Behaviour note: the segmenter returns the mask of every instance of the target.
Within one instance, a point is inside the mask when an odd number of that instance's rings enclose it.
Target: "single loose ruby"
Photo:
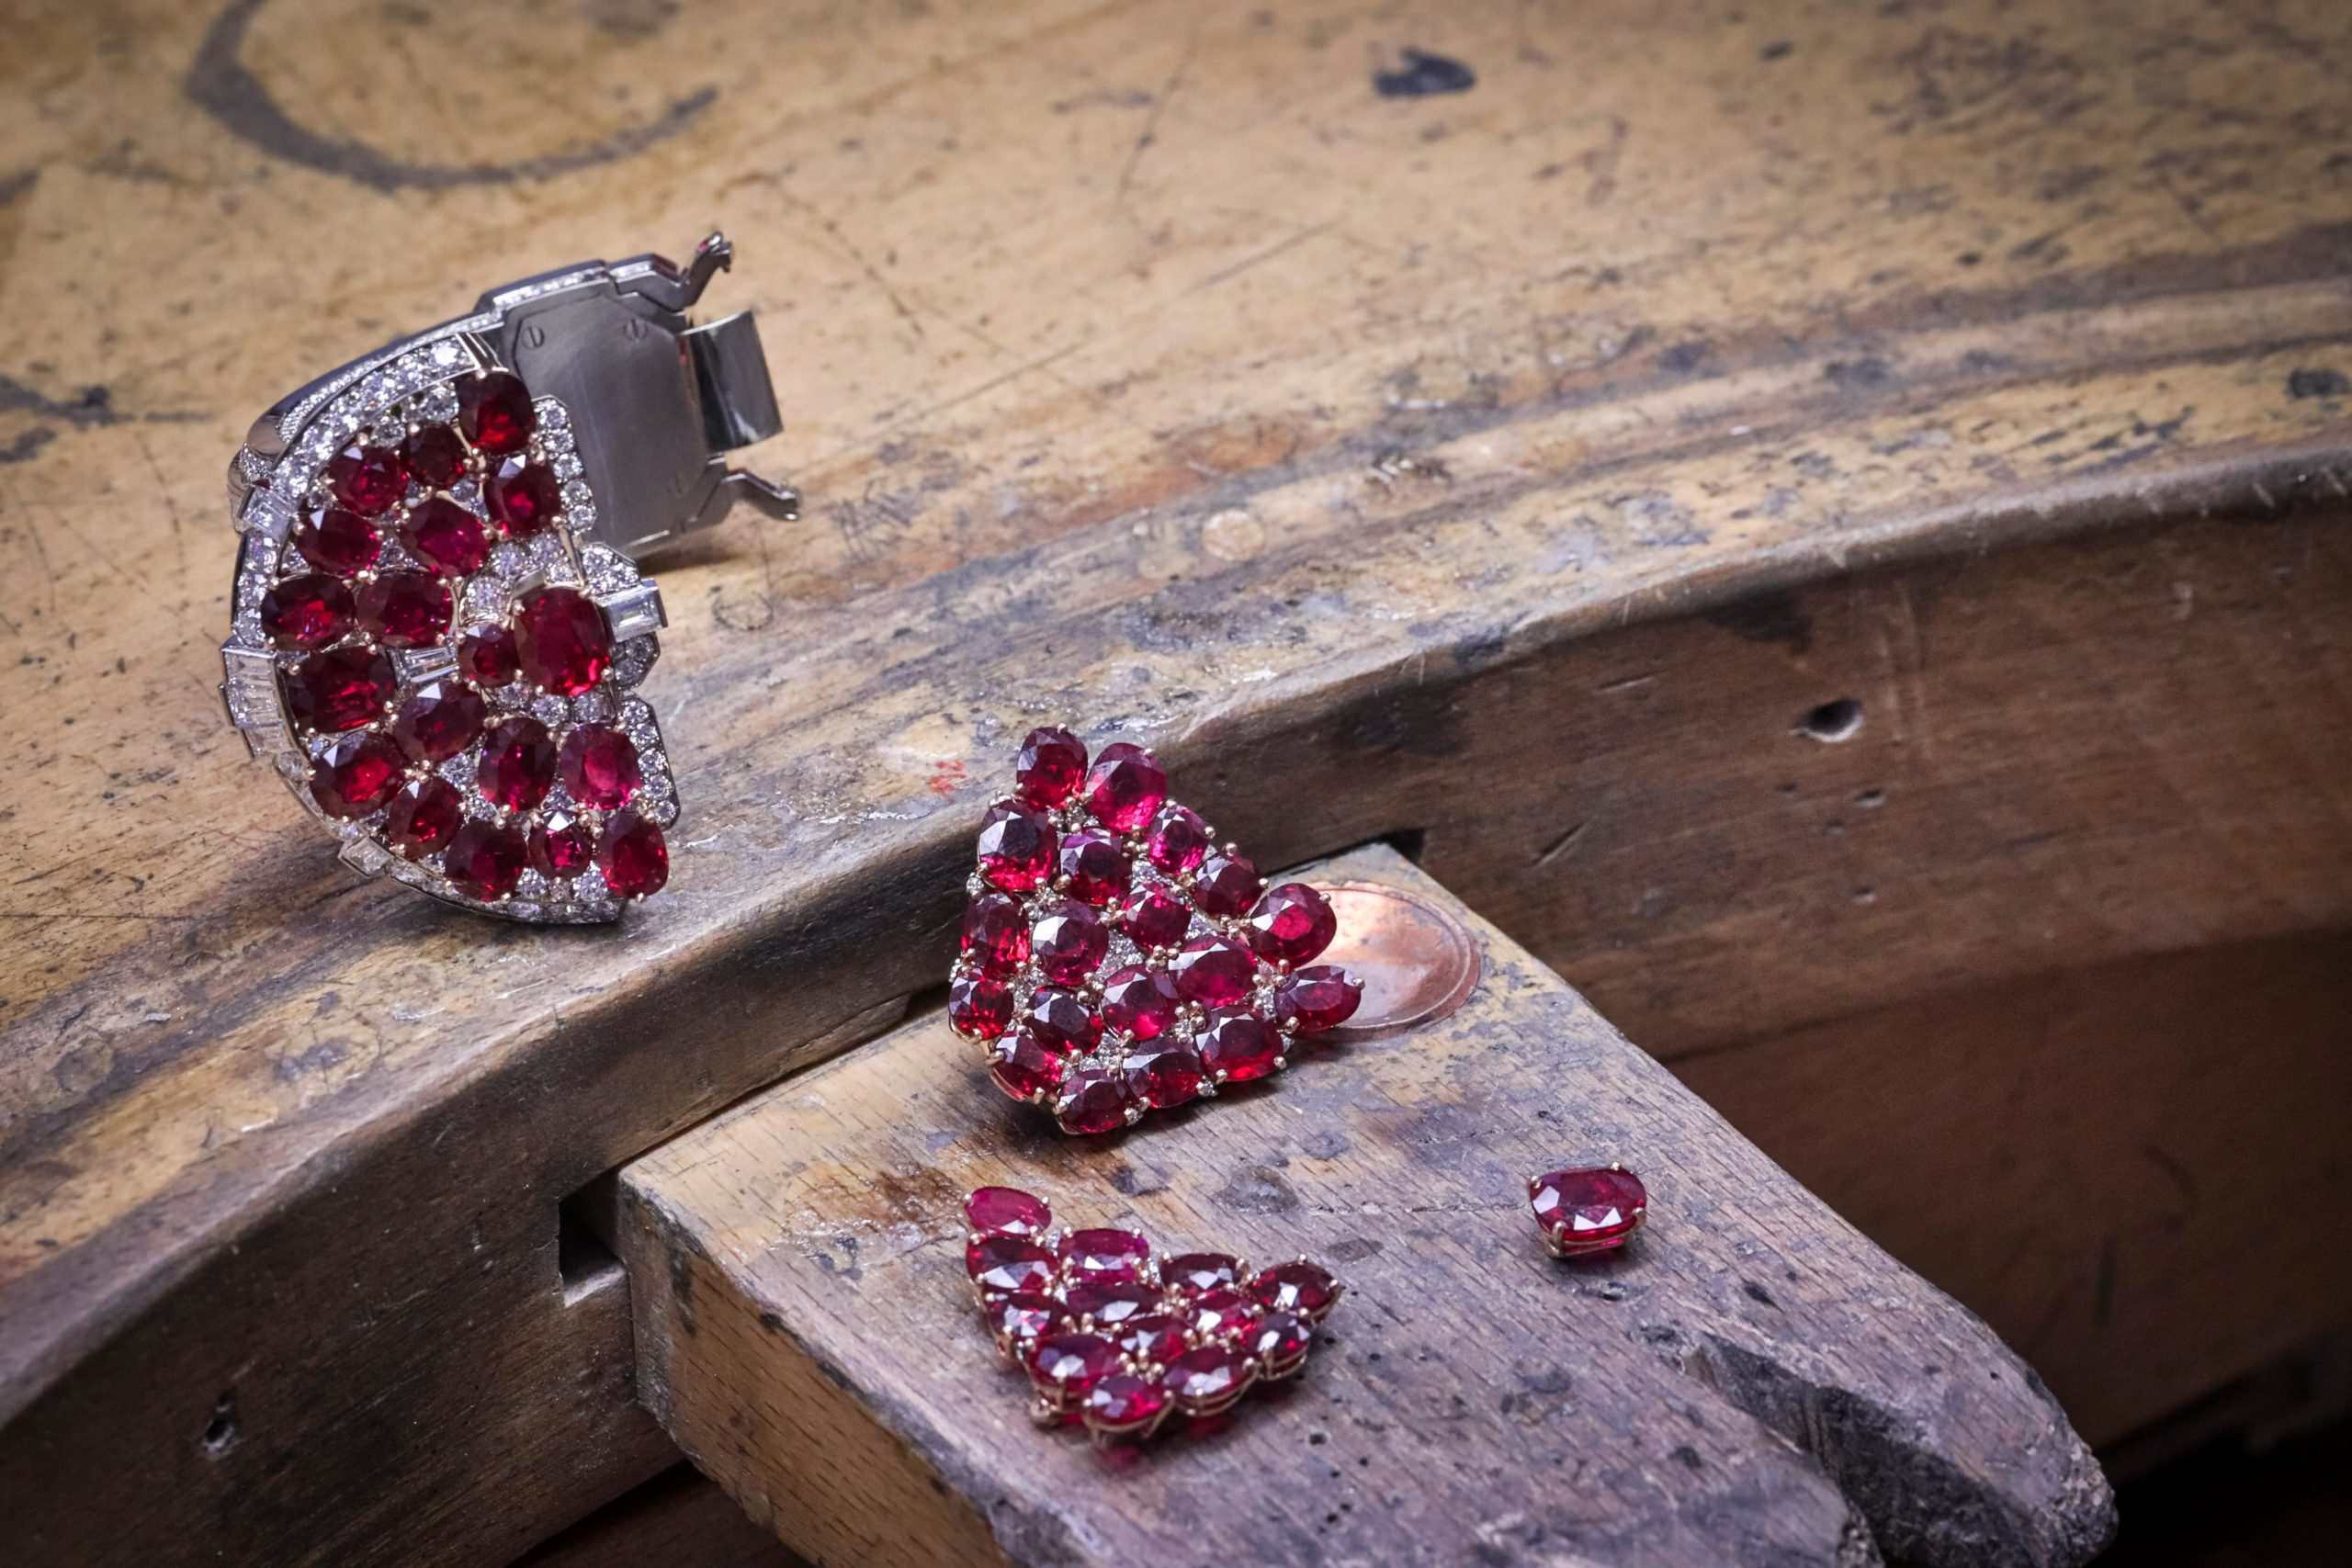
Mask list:
[[[1256,976],[1256,961],[1248,947],[1220,933],[1201,936],[1185,944],[1170,964],[1178,993],[1186,1000],[1209,1008],[1225,1007],[1239,1001],[1250,993]]]
[[[1361,1004],[1363,987],[1337,965],[1315,965],[1293,971],[1277,984],[1274,996],[1275,1017],[1278,1023],[1295,1023],[1299,1033],[1310,1033],[1334,1027],[1351,1018]]]
[[[1641,1225],[1645,1215],[1646,1190],[1634,1172],[1611,1168],[1556,1170],[1536,1177],[1530,1184],[1530,1206],[1537,1221],[1562,1251],[1572,1254],[1608,1250],[1622,1246]]]
[[[1112,1372],[1094,1384],[1084,1395],[1082,1406],[1083,1418],[1090,1427],[1114,1436],[1148,1427],[1163,1416],[1170,1399],[1163,1385],[1127,1372]]]
[[[1072,1280],[1103,1282],[1134,1283],[1141,1279],[1150,1256],[1148,1240],[1136,1232],[1107,1227],[1072,1229],[1062,1236],[1059,1251],[1063,1264]]]
[[[1119,1371],[1118,1351],[1109,1340],[1098,1335],[1076,1331],[1067,1331],[1042,1337],[1031,1350],[1025,1365],[1037,1388],[1069,1405],[1082,1397],[1102,1379]]]
[[[402,703],[392,720],[391,733],[408,755],[418,761],[438,763],[467,750],[481,735],[489,710],[485,700],[472,687],[453,679],[429,682],[414,690]]]
[[[483,797],[494,806],[511,812],[535,808],[545,797],[554,779],[556,749],[544,725],[528,716],[511,716],[499,721],[486,735],[477,773],[477,785]]]
[[[1054,987],[1040,987],[1034,991],[1023,1016],[1023,1028],[1065,1052],[1091,1050],[1100,1038],[1101,1022],[1081,1000],[1070,992]]]
[[[989,1235],[967,1244],[965,1254],[969,1279],[982,1292],[996,1294],[1046,1292],[1053,1282],[1055,1269],[1053,1255],[1039,1242],[1020,1235]]]
[[[1096,908],[1107,905],[1125,895],[1133,869],[1122,841],[1107,834],[1085,829],[1062,839],[1057,863],[1069,895]]]
[[[1104,748],[1085,777],[1082,795],[1089,811],[1107,827],[1122,834],[1136,832],[1151,820],[1167,796],[1166,773],[1148,750],[1122,741]]]
[[[406,436],[400,452],[408,475],[427,490],[443,491],[457,483],[466,473],[466,450],[457,433],[445,423],[422,426]]]
[[[1081,1135],[1093,1135],[1113,1132],[1126,1125],[1133,1097],[1120,1070],[1089,1066],[1067,1072],[1054,1107],[1057,1122],[1065,1132]]]
[[[512,682],[518,673],[519,664],[514,636],[505,626],[485,624],[469,629],[460,641],[458,656],[459,669],[469,680],[485,688],[496,688]]]
[[[356,728],[379,718],[396,690],[396,677],[390,659],[376,648],[345,646],[311,654],[288,672],[285,681],[287,707],[300,727],[316,733],[333,733]]]
[[[1030,957],[1031,934],[1027,917],[1021,904],[1001,893],[989,893],[974,899],[967,908],[961,932],[961,952],[978,960],[986,973],[1001,975],[1017,968]]]
[[[1091,908],[1073,900],[1065,899],[1046,905],[1033,923],[1030,935],[1030,953],[1039,971],[1051,982],[1073,986],[1093,972],[1107,953],[1108,931]]]
[[[481,519],[450,499],[435,495],[411,506],[400,530],[402,545],[413,556],[445,578],[462,577],[480,570],[489,558],[489,539]]]
[[[1027,1102],[1049,1102],[1059,1091],[1066,1078],[1066,1063],[1060,1052],[1024,1032],[998,1038],[990,1053],[990,1071],[997,1084],[1009,1097]]]
[[[1087,752],[1083,745],[1065,728],[1048,727],[1033,729],[1024,739],[1014,766],[1015,794],[1033,807],[1049,808],[1062,805],[1073,795],[1087,768]]]
[[[462,799],[454,785],[438,777],[429,776],[409,782],[393,796],[385,815],[384,830],[386,840],[397,852],[411,859],[418,859],[447,846],[465,819]]]
[[[1193,914],[1189,905],[1162,887],[1148,887],[1137,890],[1128,900],[1124,910],[1124,926],[1130,939],[1145,950],[1170,949],[1183,941]]]
[[[1236,1289],[1218,1287],[1202,1292],[1186,1299],[1182,1310],[1194,1337],[1203,1340],[1217,1338],[1255,1328],[1263,1315],[1263,1309]]]
[[[615,810],[628,804],[637,792],[642,780],[638,750],[628,737],[618,729],[601,725],[583,725],[574,728],[564,739],[559,756],[559,773],[568,792],[581,805],[602,810]]]
[[[1016,893],[1036,888],[1049,875],[1055,861],[1057,832],[1044,813],[1009,799],[991,805],[985,816],[978,841],[978,867],[983,879],[994,886]]]
[[[331,816],[346,819],[365,817],[390,799],[401,782],[406,763],[398,747],[379,732],[365,732],[340,737],[314,760],[311,773],[311,791],[320,807]]]
[[[1181,1409],[1193,1416],[1214,1415],[1230,1406],[1246,1392],[1255,1377],[1255,1365],[1244,1352],[1227,1345],[1209,1345],[1189,1351],[1168,1361],[1163,1381]]]
[[[1305,964],[1325,951],[1336,934],[1336,915],[1323,895],[1306,884],[1289,883],[1272,888],[1261,898],[1246,920],[1247,938],[1254,951],[1267,962],[1293,965]]]
[[[669,866],[666,840],[658,825],[627,809],[607,819],[594,851],[595,863],[612,894],[620,898],[642,898],[659,891],[666,883]]]
[[[1288,1313],[1312,1323],[1320,1320],[1338,1301],[1341,1288],[1328,1271],[1310,1262],[1292,1261],[1261,1270],[1251,1279],[1247,1293],[1255,1303],[1269,1312]]]
[[[380,574],[360,584],[356,598],[359,622],[389,647],[415,649],[439,641],[448,631],[452,615],[452,598],[447,585],[424,571],[398,570]]]
[[[1044,1200],[1023,1190],[1001,1186],[986,1186],[975,1190],[965,1199],[964,1213],[972,1231],[982,1235],[1005,1235],[1032,1238],[1042,1235],[1051,1226],[1051,1210]]]
[[[509,371],[494,370],[458,383],[458,425],[469,441],[480,450],[492,455],[506,455],[525,449],[536,423],[535,410],[524,381]]]
[[[1195,869],[1212,846],[1208,829],[1197,814],[1181,804],[1170,803],[1164,808],[1146,840],[1146,852],[1154,866],[1172,876]]]
[[[330,488],[344,506],[366,517],[380,514],[400,502],[405,489],[406,476],[400,454],[391,448],[354,444],[338,452],[326,466],[326,476]]]
[[[542,532],[554,521],[560,505],[560,489],[556,476],[547,465],[510,457],[502,462],[486,485],[490,513],[506,536],[513,538],[527,537]]]
[[[1160,1313],[1165,1304],[1161,1292],[1148,1285],[1133,1280],[1087,1280],[1069,1284],[1063,1292],[1063,1301],[1073,1315],[1091,1320],[1097,1327],[1114,1330],[1140,1317]]]
[[[586,820],[576,813],[558,810],[546,813],[531,828],[527,840],[528,858],[532,867],[545,876],[563,882],[579,877],[593,863],[596,837]]]
[[[1161,1260],[1159,1276],[1164,1287],[1195,1295],[1213,1290],[1232,1290],[1238,1288],[1242,1270],[1238,1259],[1229,1255],[1198,1252],[1173,1256]]]
[[[520,673],[546,691],[575,696],[594,688],[610,668],[612,643],[605,615],[593,600],[575,589],[549,586],[524,595],[512,620]]]
[[[381,540],[368,520],[343,506],[328,505],[312,507],[294,533],[291,540],[308,565],[347,578],[373,567],[380,553]]]
[[[1213,916],[1230,917],[1243,915],[1259,897],[1263,885],[1254,863],[1247,857],[1234,852],[1220,852],[1208,856],[1196,870],[1193,885],[1193,899],[1203,911]]]
[[[983,1040],[992,1040],[1002,1034],[1010,1023],[1013,1001],[1012,989],[1003,980],[984,975],[968,975],[951,981],[948,1010],[951,1023],[964,1033]]]
[[[1152,1108],[1170,1109],[1197,1099],[1206,1075],[1205,1064],[1191,1043],[1171,1034],[1131,1045],[1125,1062],[1130,1088],[1137,1100]]]
[[[1131,1317],[1118,1325],[1112,1337],[1123,1352],[1141,1362],[1160,1364],[1190,1347],[1189,1330],[1182,1317],[1166,1312],[1152,1312]]]
[[[1244,1348],[1256,1357],[1271,1375],[1285,1375],[1304,1360],[1312,1345],[1311,1326],[1289,1313],[1274,1313],[1264,1318],[1255,1328],[1245,1335],[1241,1342]]]
[[[526,846],[519,831],[489,818],[470,818],[456,831],[444,858],[444,873],[460,893],[482,902],[496,902],[513,892],[526,863]]]
[[[1024,1292],[990,1299],[983,1309],[983,1320],[1001,1347],[1025,1359],[1029,1347],[1043,1335],[1066,1331],[1069,1320],[1062,1303],[1043,1292]]]
[[[1181,1000],[1172,977],[1164,971],[1129,965],[1114,972],[1104,979],[1101,1015],[1103,1023],[1140,1043],[1156,1039],[1173,1024]]]
[[[351,593],[344,582],[325,573],[309,572],[286,578],[274,584],[263,596],[258,612],[262,628],[274,645],[282,649],[311,650],[324,647],[344,637],[353,626],[354,609]]]

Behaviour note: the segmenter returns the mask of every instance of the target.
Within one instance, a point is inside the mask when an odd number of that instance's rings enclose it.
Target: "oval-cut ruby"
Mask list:
[[[1256,960],[1248,948],[1221,933],[1199,936],[1184,945],[1170,962],[1170,972],[1181,998],[1208,1008],[1227,1007],[1248,996],[1255,980]]]
[[[1238,1290],[1217,1286],[1187,1298],[1182,1309],[1192,1333],[1200,1340],[1221,1338],[1255,1328],[1263,1315],[1263,1309]]]
[[[1062,1261],[1070,1280],[1078,1281],[1132,1283],[1141,1279],[1149,1258],[1149,1245],[1138,1233],[1109,1227],[1091,1227],[1070,1230],[1062,1236],[1059,1249]]]
[[[407,475],[427,490],[443,491],[457,483],[466,474],[466,450],[457,433],[445,423],[424,425],[407,435],[400,450]]]
[[[1182,942],[1193,913],[1188,904],[1161,886],[1140,888],[1128,899],[1124,911],[1124,925],[1129,938],[1144,950],[1170,949]]]
[[[1064,1052],[1091,1050],[1100,1037],[1101,1022],[1080,999],[1070,992],[1054,987],[1040,987],[1034,991],[1023,1017],[1023,1028]]]
[[[1032,1238],[1041,1236],[1051,1226],[1051,1211],[1046,1201],[1021,1190],[1000,1186],[987,1186],[974,1190],[965,1200],[964,1213],[972,1231],[981,1235],[1006,1235]]]
[[[1074,1315],[1091,1320],[1097,1327],[1114,1330],[1140,1317],[1159,1313],[1165,1304],[1161,1293],[1152,1287],[1133,1280],[1096,1280],[1073,1282],[1063,1291],[1064,1303]]]
[[[1189,1332],[1182,1317],[1164,1312],[1153,1312],[1133,1316],[1119,1325],[1112,1337],[1123,1352],[1141,1362],[1161,1364],[1190,1347]]]
[[[1132,744],[1119,741],[1104,748],[1086,775],[1082,792],[1087,809],[1105,826],[1121,834],[1136,833],[1150,821],[1167,796],[1167,774],[1149,751]]]
[[[1181,804],[1170,803],[1162,810],[1146,840],[1146,855],[1156,867],[1171,876],[1191,871],[1199,865],[1212,846],[1208,829],[1197,814]]]
[[[378,515],[397,504],[405,491],[406,476],[399,452],[388,447],[354,444],[338,452],[326,465],[326,479],[331,489],[343,506],[364,516]]]
[[[365,646],[344,646],[311,654],[285,674],[286,706],[300,726],[315,733],[332,733],[353,728],[379,718],[396,691],[396,677],[390,659],[380,649]]]
[[[1035,729],[1025,738],[1014,766],[1015,795],[1035,807],[1049,808],[1060,806],[1071,798],[1084,774],[1088,761],[1085,747],[1065,728],[1046,727]]]
[[[1068,1407],[1082,1397],[1100,1382],[1119,1370],[1118,1352],[1108,1339],[1088,1332],[1067,1331],[1042,1337],[1032,1348],[1025,1365],[1035,1386]]]
[[[1002,1034],[1010,1023],[1013,1001],[1012,989],[1003,980],[984,975],[967,975],[951,981],[948,1012],[951,1023],[963,1033],[982,1040],[993,1040]]]
[[[1054,863],[1057,833],[1044,813],[1009,799],[991,805],[985,816],[978,841],[978,867],[983,879],[994,886],[1015,893],[1035,889],[1048,875]]]
[[[503,717],[487,732],[477,773],[477,786],[485,800],[504,810],[516,813],[537,807],[545,797],[554,779],[556,748],[544,725],[535,718],[520,715]]]
[[[517,605],[512,623],[520,673],[546,691],[574,696],[594,689],[610,668],[612,643],[603,611],[583,593],[571,588],[548,587],[526,594]]]
[[[1248,941],[1258,954],[1268,962],[1295,966],[1308,963],[1329,946],[1336,933],[1336,915],[1324,897],[1308,884],[1289,883],[1272,888],[1261,898],[1246,920]]]
[[[1002,975],[1019,967],[1030,957],[1030,926],[1022,905],[1001,893],[989,893],[974,899],[967,908],[960,937],[961,952],[976,960],[988,974]]]
[[[455,680],[437,680],[420,686],[402,702],[392,722],[391,734],[410,757],[419,761],[436,763],[457,756],[471,746],[481,734],[489,711],[485,700],[472,687]]]
[[[998,1038],[990,1052],[990,1071],[997,1084],[1009,1097],[1027,1102],[1048,1102],[1058,1093],[1066,1077],[1065,1058],[1050,1045],[1023,1032]]]
[[[1069,1319],[1061,1303],[1042,1292],[1023,1292],[989,1299],[982,1310],[983,1320],[1003,1351],[1025,1359],[1029,1347],[1043,1335],[1066,1331]]]
[[[449,629],[453,604],[448,587],[436,578],[420,571],[395,570],[377,575],[360,585],[355,599],[360,623],[388,646],[397,648],[418,648],[440,641]]]
[[[292,542],[309,566],[347,578],[373,567],[380,553],[381,541],[369,521],[343,506],[328,505],[311,508],[292,536]]]
[[[583,725],[574,728],[564,739],[559,756],[559,773],[569,794],[582,805],[601,810],[615,810],[628,804],[637,792],[642,780],[638,749],[624,732],[605,725]]]
[[[1091,908],[1074,900],[1061,899],[1044,906],[1033,922],[1030,934],[1030,953],[1037,968],[1048,980],[1060,985],[1076,985],[1094,971],[1107,952],[1108,931]]]
[[[1534,1179],[1529,1188],[1531,1210],[1557,1249],[1567,1255],[1603,1251],[1620,1247],[1640,1227],[1645,1216],[1646,1189],[1632,1171],[1611,1168],[1554,1170]]]
[[[579,877],[593,863],[596,837],[586,820],[576,813],[558,810],[545,813],[531,828],[527,840],[528,859],[533,868],[552,880],[566,881]]]
[[[510,371],[493,370],[458,383],[458,423],[467,439],[477,448],[488,454],[501,456],[519,452],[526,446],[536,423],[535,409],[524,382]]]
[[[966,1257],[968,1276],[976,1287],[989,1295],[1047,1292],[1053,1281],[1055,1270],[1053,1255],[1036,1240],[1015,1235],[986,1235],[967,1245]]]
[[[1123,842],[1111,835],[1094,830],[1084,830],[1069,835],[1060,842],[1058,864],[1069,895],[1098,908],[1107,905],[1125,895],[1132,869]]]
[[[1317,1265],[1301,1260],[1280,1264],[1256,1273],[1246,1291],[1251,1301],[1268,1312],[1287,1313],[1311,1323],[1319,1321],[1338,1301],[1341,1289],[1330,1274]]]
[[[1081,1408],[1085,1424],[1091,1429],[1110,1436],[1142,1431],[1162,1418],[1170,1398],[1162,1385],[1128,1372],[1113,1372],[1102,1379],[1085,1393]]]
[[[322,648],[343,637],[353,626],[354,610],[351,593],[344,582],[325,573],[309,572],[286,578],[274,584],[263,596],[258,612],[262,629],[277,648],[308,650]]]
[[[1165,1035],[1130,1046],[1125,1062],[1130,1088],[1138,1101],[1155,1109],[1170,1109],[1198,1098],[1206,1072],[1202,1058],[1191,1043],[1174,1035]]]
[[[1103,1024],[1141,1042],[1156,1039],[1173,1024],[1181,1000],[1171,976],[1167,972],[1128,965],[1105,977],[1100,1012]]]
[[[1238,1259],[1229,1255],[1197,1252],[1164,1258],[1159,1269],[1161,1281],[1168,1289],[1196,1295],[1213,1290],[1235,1290],[1243,1272]]]
[[[616,897],[632,899],[649,897],[666,885],[669,863],[665,838],[658,825],[628,809],[608,818],[596,845],[594,859],[608,887]]]
[[[461,894],[482,902],[496,902],[513,892],[526,863],[526,847],[521,834],[513,828],[485,818],[468,820],[457,830],[444,857],[444,874]]]
[[[553,522],[560,506],[560,488],[556,476],[547,465],[508,457],[490,478],[486,490],[491,516],[509,538],[527,537],[542,532]]]
[[[1243,1351],[1227,1345],[1207,1345],[1186,1352],[1168,1361],[1163,1380],[1180,1409],[1194,1416],[1213,1415],[1230,1407],[1246,1392],[1255,1378],[1256,1365]]]
[[[390,799],[403,779],[406,762],[398,747],[386,736],[373,731],[344,736],[332,743],[313,761],[310,781],[312,796],[329,816],[348,819],[367,816]]]
[[[408,783],[394,795],[386,811],[384,832],[387,842],[397,852],[411,859],[418,859],[447,847],[465,819],[462,799],[455,786],[440,777],[429,776]]]
[[[1236,853],[1221,852],[1208,856],[1196,870],[1193,886],[1193,899],[1204,912],[1219,918],[1243,915],[1260,897],[1262,885],[1258,870],[1248,857]]]
[[[1302,1363],[1312,1346],[1311,1327],[1297,1317],[1285,1312],[1270,1314],[1242,1337],[1242,1348],[1256,1358],[1270,1376],[1285,1376]]]
[[[1278,982],[1273,998],[1277,1023],[1295,1023],[1298,1032],[1310,1033],[1334,1027],[1353,1015],[1362,1000],[1363,986],[1337,965],[1315,965],[1294,971]]]
[[[1126,1126],[1133,1100],[1123,1073],[1115,1068],[1089,1066],[1079,1067],[1067,1073],[1054,1106],[1057,1122],[1065,1132],[1080,1135],[1097,1135]]]
[[[513,634],[503,626],[483,625],[470,628],[460,640],[458,655],[458,667],[467,678],[484,688],[497,688],[512,682],[517,677],[519,663]]]
[[[402,545],[413,556],[444,578],[462,577],[480,570],[489,558],[489,539],[481,520],[454,501],[438,495],[426,498],[410,508],[400,530]]]

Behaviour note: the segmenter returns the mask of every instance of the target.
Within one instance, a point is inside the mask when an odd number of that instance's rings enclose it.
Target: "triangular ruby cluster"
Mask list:
[[[1336,916],[1322,895],[1303,882],[1265,888],[1254,864],[1187,807],[1169,798],[1165,771],[1147,749],[1115,742],[1092,758],[1068,730],[1043,728],[1027,736],[1016,764],[1013,794],[987,810],[950,993],[950,1021],[961,1034],[984,1045],[994,1080],[1011,1097],[1050,1108],[1065,1133],[1100,1134],[1131,1124],[1150,1110],[1170,1108],[1280,1070],[1296,1039],[1340,1024],[1356,1011],[1362,985],[1338,967],[1313,964],[1336,934]]]

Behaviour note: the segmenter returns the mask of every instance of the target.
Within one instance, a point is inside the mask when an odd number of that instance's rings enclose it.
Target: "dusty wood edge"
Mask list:
[[[2352,496],[2339,470],[2352,468],[2352,439],[2283,448],[2229,446],[2109,483],[2088,479],[1999,489],[1921,513],[1860,525],[1831,543],[1799,543],[1755,551],[1736,564],[1682,567],[1512,626],[1501,638],[1463,638],[1451,679],[1531,656],[1538,649],[1618,628],[1705,614],[1747,598],[1840,575],[2230,514],[2265,521]],[[24,1325],[0,1349],[0,1429],[4,1427],[220,1251],[232,1248],[305,1194],[352,1175],[459,1100],[526,1071],[559,1028],[513,1031],[424,1093],[348,1128],[313,1125],[314,1148],[274,1171],[228,1173],[222,1184],[244,1183],[232,1209],[154,1248],[142,1230],[122,1224],[22,1279],[8,1314]],[[808,883],[755,898],[729,922],[647,954],[631,977],[564,1016],[560,1032],[621,1026],[637,1008],[670,1022],[692,1013],[691,994],[702,973],[740,960],[780,930],[830,928],[854,936],[869,920],[877,888],[910,890],[905,908],[926,908],[943,942],[959,903],[967,824],[952,808],[905,823],[875,824],[831,859],[812,863]],[[1401,680],[1424,684],[1414,655],[1326,664],[1312,685],[1295,676],[1250,690],[1246,705],[1204,710],[1182,733],[1156,743],[1178,770],[1238,732],[1303,728]],[[893,969],[909,992],[936,978],[937,954]]]

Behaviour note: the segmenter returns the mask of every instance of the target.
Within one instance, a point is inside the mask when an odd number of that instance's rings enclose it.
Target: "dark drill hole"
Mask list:
[[[1804,716],[1797,728],[1798,733],[1819,741],[1834,743],[1849,739],[1862,728],[1863,705],[1853,698],[1839,698],[1818,705]]]
[[[217,1460],[222,1457],[235,1446],[241,1437],[235,1405],[235,1395],[232,1390],[220,1395],[217,1401],[210,1419],[204,1430],[201,1441],[206,1457]]]

